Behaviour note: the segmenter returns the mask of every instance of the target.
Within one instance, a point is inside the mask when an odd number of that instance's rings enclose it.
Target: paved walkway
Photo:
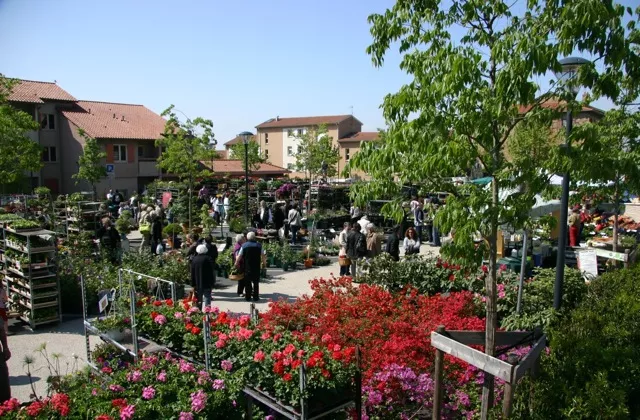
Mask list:
[[[44,327],[33,332],[18,325],[13,325],[10,330],[9,345],[13,356],[8,362],[13,396],[22,401],[29,400],[32,390],[24,362],[25,356],[30,356],[35,359],[31,369],[34,388],[39,396],[46,395],[47,384],[46,380],[50,373],[45,359],[36,351],[41,344],[45,344],[50,359],[53,363],[52,354],[60,354],[60,373],[64,374],[85,366],[86,348],[82,319],[71,319],[50,328]],[[260,311],[267,310],[269,301],[283,298],[293,300],[300,296],[310,293],[309,280],[318,277],[327,277],[340,272],[337,262],[327,266],[285,272],[279,269],[268,269],[269,277],[260,284],[261,300],[255,304]],[[250,304],[236,294],[237,283],[228,279],[219,278],[214,294],[213,303],[223,311],[242,312],[249,313]],[[423,245],[422,254],[432,253],[437,254],[438,248]],[[92,347],[101,341],[93,335],[90,340]]]

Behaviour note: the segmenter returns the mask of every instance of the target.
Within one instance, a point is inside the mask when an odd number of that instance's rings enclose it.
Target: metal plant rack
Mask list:
[[[118,290],[121,296],[128,292],[130,300],[129,314],[131,321],[131,335],[127,336],[127,340],[116,340],[96,328],[92,323],[87,312],[85,279],[80,275],[83,310],[87,364],[99,372],[99,368],[91,360],[90,335],[95,335],[104,341],[112,344],[120,350],[129,354],[137,361],[141,350],[157,351],[161,350],[210,370],[211,366],[209,355],[210,339],[210,314],[206,312],[202,330],[205,356],[204,361],[195,359],[172,350],[164,345],[138,335],[136,320],[136,302],[135,279],[139,276],[159,282],[170,283],[172,300],[176,300],[176,286],[174,282],[154,277],[128,269],[120,269]],[[350,407],[354,407],[357,419],[361,420],[362,406],[362,383],[360,367],[360,349],[356,348],[356,357],[358,369],[355,377],[353,394],[329,405],[313,410],[309,410],[309,401],[301,397],[299,409],[289,406],[270,395],[264,391],[252,386],[246,386],[243,391],[247,398],[246,413],[250,419],[254,402],[258,402],[292,420],[310,420],[317,419]],[[306,365],[302,364],[299,371],[300,390],[303,395],[307,385]],[[259,312],[256,308],[254,303],[251,303],[249,312],[253,323],[258,322]],[[114,299],[111,305],[116,305]],[[129,288],[125,288],[127,281]],[[125,273],[128,278],[124,279]]]

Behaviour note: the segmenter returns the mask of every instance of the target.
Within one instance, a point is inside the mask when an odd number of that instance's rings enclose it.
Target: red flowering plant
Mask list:
[[[473,294],[469,292],[450,293],[447,297],[438,295],[430,297],[418,294],[417,289],[405,288],[402,293],[394,294],[376,286],[362,285],[356,288],[347,277],[326,279],[315,279],[310,283],[314,293],[291,303],[284,301],[272,303],[269,311],[261,316],[262,329],[269,331],[285,328],[297,335],[307,335],[312,342],[322,345],[328,349],[360,346],[362,353],[362,365],[365,379],[371,377],[383,366],[393,364],[404,365],[420,372],[429,371],[434,359],[434,350],[430,344],[430,333],[441,324],[452,330],[482,330],[485,322],[474,314]],[[454,377],[464,370],[464,363],[448,357],[447,372]]]

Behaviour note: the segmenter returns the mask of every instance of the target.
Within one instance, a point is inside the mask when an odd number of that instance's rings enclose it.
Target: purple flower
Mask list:
[[[204,410],[206,406],[207,396],[201,389],[196,392],[191,394],[191,407],[194,412],[198,413]]]
[[[223,360],[221,363],[221,368],[226,371],[231,371],[233,367],[233,363],[231,361],[227,360]]]
[[[193,414],[189,412],[180,412],[179,419],[177,420],[193,420],[194,418]]]
[[[157,374],[157,376],[156,379],[161,382],[166,382],[167,375],[165,371],[164,370]]]
[[[217,379],[213,381],[213,389],[216,390],[220,390],[225,388],[225,384],[224,380],[220,379]]]
[[[146,400],[150,400],[154,398],[156,393],[156,390],[151,386],[150,386],[143,388],[142,397],[142,398]]]
[[[113,392],[122,392],[126,389],[125,388],[119,385],[111,384],[110,386],[109,384],[109,389]]]
[[[120,410],[120,419],[123,420],[131,420],[133,417],[135,413],[135,405],[128,405]]]
[[[264,420],[276,420],[275,416],[271,415],[267,415]]]
[[[154,318],[154,322],[160,325],[163,325],[167,323],[167,319],[164,315],[160,314]]]
[[[92,391],[92,395],[95,396],[98,394],[98,390],[95,388],[93,388]]]

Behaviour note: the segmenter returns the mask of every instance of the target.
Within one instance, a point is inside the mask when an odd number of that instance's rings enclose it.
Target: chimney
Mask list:
[[[114,112],[113,114],[113,118],[115,119],[116,118],[116,114]]]
[[[125,116],[123,115],[121,119],[121,121],[125,121]]]
[[[276,116],[276,121],[279,121],[280,119],[280,117],[278,116]]]
[[[88,113],[91,114],[91,108],[88,108]]]

